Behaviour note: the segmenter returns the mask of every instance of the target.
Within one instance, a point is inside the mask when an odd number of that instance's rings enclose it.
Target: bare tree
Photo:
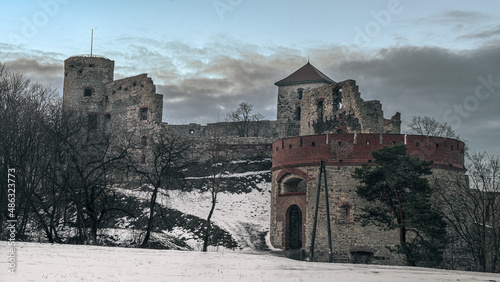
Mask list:
[[[227,113],[226,118],[227,121],[232,123],[236,132],[239,137],[245,137],[256,136],[259,134],[262,126],[262,122],[265,118],[264,116],[258,113],[256,114],[251,114],[253,108],[252,104],[246,102],[242,102],[236,110]]]
[[[442,203],[443,213],[453,230],[463,242],[466,248],[465,252],[471,255],[475,265],[475,270],[490,272],[500,272],[500,159],[484,153],[472,153],[467,154],[467,179],[460,179],[453,177],[437,183],[438,189]]]
[[[424,117],[418,116],[413,116],[411,121],[408,125],[409,130],[414,133],[421,135],[430,136],[452,138],[459,138],[451,127],[446,123],[440,123],[431,117],[425,116]]]
[[[204,156],[208,156],[207,165],[209,169],[209,180],[207,184],[207,188],[211,196],[211,206],[204,228],[203,248],[202,251],[206,252],[208,247],[212,226],[211,220],[217,203],[217,198],[219,193],[224,186],[225,182],[227,179],[224,174],[228,168],[229,162],[230,162],[229,151],[224,145],[225,144],[222,139],[222,129],[220,125],[212,128],[209,134],[208,146]]]
[[[135,172],[141,177],[141,182],[152,187],[149,203],[149,213],[145,236],[140,247],[147,247],[152,232],[154,227],[154,222],[156,215],[157,198],[160,191],[165,191],[171,189],[175,181],[183,178],[184,172],[192,162],[189,156],[191,144],[188,140],[174,135],[164,130],[156,130],[155,134],[150,139],[151,155],[142,164],[136,160],[131,160],[134,164]]]
[[[117,182],[115,177],[126,168],[128,158],[131,148],[131,136],[103,128],[92,129],[88,126],[86,118],[70,110],[62,113],[60,127],[55,128],[54,135],[57,141],[57,146],[60,150],[56,154],[60,159],[58,159],[60,175],[57,180],[61,190],[66,189],[70,195],[70,201],[76,215],[76,225],[81,242],[86,242],[92,244],[97,244],[97,232],[101,228],[101,224],[111,212],[119,211],[126,214],[129,212],[115,206],[117,196],[110,187]]]
[[[16,230],[18,239],[22,238],[32,216],[34,193],[39,189],[42,182],[44,168],[47,162],[46,150],[48,137],[44,129],[44,124],[48,117],[50,107],[57,102],[57,93],[49,88],[31,81],[22,75],[9,72],[0,63],[0,121],[0,167],[5,174],[9,169],[16,171],[14,181],[15,202],[9,203],[14,206],[11,213],[7,213],[7,209],[3,209],[0,215],[2,223],[9,219],[17,218]],[[7,181],[0,183],[0,190],[1,194],[0,201],[0,206],[7,207]],[[0,227],[0,233],[2,233],[3,223]]]

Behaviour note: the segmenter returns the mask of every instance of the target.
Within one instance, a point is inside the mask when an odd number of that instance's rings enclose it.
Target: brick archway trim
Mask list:
[[[304,172],[298,169],[294,168],[288,168],[281,170],[279,174],[277,176],[276,181],[277,183],[281,182],[282,178],[287,175],[289,174],[293,174],[297,175],[301,177],[305,180],[307,181],[309,178],[309,176]]]

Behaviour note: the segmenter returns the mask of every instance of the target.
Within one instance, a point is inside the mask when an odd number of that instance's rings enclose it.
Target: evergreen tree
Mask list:
[[[392,250],[405,255],[408,265],[435,266],[439,265],[442,259],[442,252],[446,243],[446,225],[439,213],[434,210],[430,202],[433,190],[424,176],[432,174],[430,166],[431,162],[425,161],[406,155],[406,145],[387,147],[372,153],[375,160],[376,166],[365,165],[361,168],[357,168],[352,176],[361,182],[356,191],[357,195],[368,202],[359,218],[362,225],[373,224],[386,230],[399,229],[400,238],[398,247]]]

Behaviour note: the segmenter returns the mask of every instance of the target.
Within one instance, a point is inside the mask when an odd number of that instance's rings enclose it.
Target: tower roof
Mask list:
[[[287,77],[275,83],[276,86],[281,86],[286,85],[306,83],[319,82],[325,82],[329,84],[333,84],[335,82],[316,68],[308,62],[306,64],[296,71]]]

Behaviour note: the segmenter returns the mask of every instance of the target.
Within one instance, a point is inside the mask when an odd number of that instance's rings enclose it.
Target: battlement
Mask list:
[[[71,56],[67,59],[78,58],[98,58],[105,59],[109,60],[109,58],[102,56],[98,55],[84,54],[80,54],[82,55],[77,55]]]
[[[326,134],[324,135],[316,135],[288,138],[282,139],[274,142],[272,146],[273,150],[273,170],[289,167],[316,165],[322,160],[326,161],[327,165],[344,166],[358,166],[365,163],[371,163],[373,160],[372,152],[379,150],[386,146],[400,145],[403,144],[407,145],[407,153],[412,156],[428,161],[433,161],[432,167],[455,170],[464,171],[464,142],[454,139],[438,137],[430,137],[418,135],[390,134]]]

